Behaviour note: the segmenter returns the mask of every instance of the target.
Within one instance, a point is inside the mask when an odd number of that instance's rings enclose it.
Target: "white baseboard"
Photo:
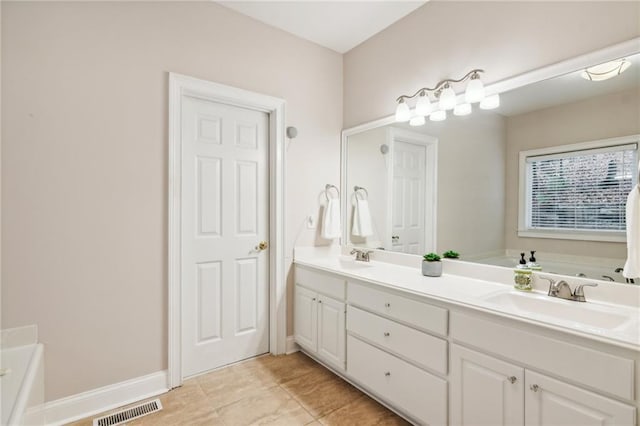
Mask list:
[[[91,416],[161,394],[168,391],[168,375],[166,370],[85,392],[45,403],[43,408],[45,424],[50,425],[61,425]]]
[[[299,345],[295,342],[294,336],[288,336],[286,340],[286,352],[285,352],[287,355],[293,353],[298,352],[300,349]]]

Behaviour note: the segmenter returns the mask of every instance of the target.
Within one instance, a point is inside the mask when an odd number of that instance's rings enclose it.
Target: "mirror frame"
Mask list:
[[[571,58],[496,82],[486,86],[486,92],[501,94],[525,86],[570,73],[596,64],[605,62],[629,55],[640,53],[640,36],[632,39],[582,55]],[[349,136],[366,131],[395,123],[395,118],[393,114],[388,116],[345,129],[341,133],[341,165],[340,169],[341,215],[343,225],[341,241],[343,246],[350,246],[349,233],[347,227],[348,209],[347,166],[347,143]],[[433,234],[437,234],[437,229]]]

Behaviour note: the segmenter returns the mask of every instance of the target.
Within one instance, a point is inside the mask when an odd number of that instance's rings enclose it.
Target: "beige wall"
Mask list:
[[[348,212],[345,224],[347,228],[348,241],[354,244],[369,247],[379,247],[384,245],[386,235],[384,231],[387,223],[387,203],[389,163],[391,156],[391,152],[385,155],[381,154],[380,147],[383,143],[391,146],[387,139],[387,127],[381,127],[348,137],[347,156],[348,161],[347,174],[347,190],[345,195],[347,199]],[[352,235],[354,194],[353,188],[356,184],[367,189],[370,210],[372,219],[374,235],[367,237],[357,237]]]
[[[484,82],[495,82],[537,68],[639,36],[640,2],[581,2],[469,1],[430,1],[419,9],[347,53],[344,58],[344,125],[349,127],[392,114],[395,108],[395,99],[402,94],[414,93],[418,88],[433,84],[446,77],[458,78],[472,68],[485,68]]]
[[[314,233],[297,232],[307,214],[318,212],[318,195],[326,183],[339,183],[339,137],[342,124],[342,56],[209,2],[152,3],[94,2],[3,2],[2,25],[2,135],[4,142],[2,157],[2,264],[2,318],[4,328],[35,323],[46,346],[46,400],[51,400],[165,369],[167,365],[167,111],[168,71],[177,72],[286,99],[286,125],[296,125],[300,135],[288,145],[286,187],[286,254],[290,263],[294,240],[301,244],[314,243]]]
[[[640,133],[640,90],[635,89],[592,98],[587,100],[544,109],[507,118],[506,206],[505,239],[507,248],[525,251],[536,250],[543,252],[569,254],[579,256],[596,256],[621,259],[626,258],[626,243],[592,242],[534,238],[521,238],[517,237],[518,217],[518,191],[519,155],[520,151],[630,135]]]

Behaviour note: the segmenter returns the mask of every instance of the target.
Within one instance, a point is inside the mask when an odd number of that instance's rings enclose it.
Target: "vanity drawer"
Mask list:
[[[446,337],[448,326],[448,310],[434,306],[398,295],[353,282],[348,282],[348,302],[369,311],[375,312],[396,320],[401,321],[415,327],[441,335]]]
[[[447,374],[447,345],[446,341],[401,324],[367,312],[349,305],[347,315],[347,330],[352,333],[406,359],[426,368],[442,374]]]
[[[346,289],[346,281],[343,279],[327,273],[310,270],[300,266],[295,266],[295,283],[299,285],[316,291],[319,293],[332,297],[341,301],[345,301]]]
[[[513,327],[466,314],[451,313],[451,336],[455,341],[467,344],[518,362],[591,387],[629,400],[634,400],[634,361],[629,359],[529,332]]]
[[[447,385],[446,381],[430,374],[398,358],[372,346],[352,336],[347,337],[347,372],[356,381],[376,395],[409,416],[423,424],[443,425],[447,423]]]

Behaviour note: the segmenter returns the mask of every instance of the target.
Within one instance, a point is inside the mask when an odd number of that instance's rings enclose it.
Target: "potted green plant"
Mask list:
[[[447,250],[449,251],[444,252],[442,256],[445,258],[450,259],[457,259],[461,256],[460,255],[458,252],[451,250]]]
[[[423,276],[438,277],[442,275],[442,263],[438,254],[432,252],[424,255],[422,265],[422,272]]]

